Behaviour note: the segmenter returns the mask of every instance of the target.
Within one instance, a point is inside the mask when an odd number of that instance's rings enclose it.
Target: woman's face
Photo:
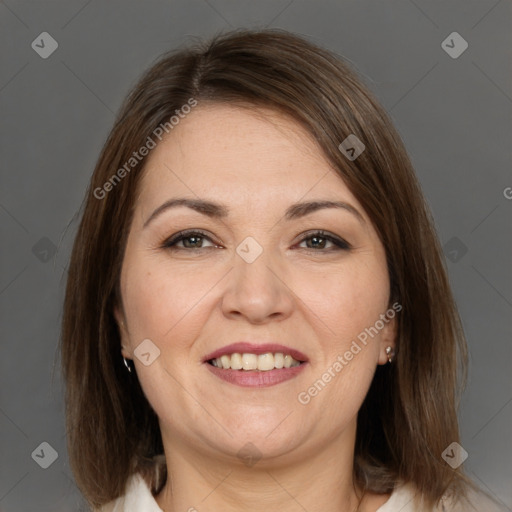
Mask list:
[[[219,457],[253,456],[293,458],[316,453],[342,437],[353,439],[356,416],[369,387],[377,365],[386,363],[385,346],[393,345],[395,320],[388,320],[389,282],[384,248],[364,210],[306,132],[297,123],[272,111],[200,104],[149,154],[127,243],[121,275],[122,307],[115,311],[122,330],[123,356],[134,359],[137,376],[148,400],[158,415],[164,441]],[[184,205],[161,207],[176,198],[211,203],[200,210]],[[300,206],[325,201],[346,203],[345,207]],[[188,231],[181,239],[171,239],[179,232]],[[212,363],[213,356],[224,356]]]

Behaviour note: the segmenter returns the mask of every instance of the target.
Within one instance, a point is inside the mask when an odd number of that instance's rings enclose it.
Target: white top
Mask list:
[[[125,495],[120,497],[101,508],[98,512],[163,512],[152,495],[150,490],[146,483],[139,473],[131,476],[127,486]],[[443,499],[441,505],[437,508],[427,510],[424,508],[419,509],[413,507],[412,501],[414,494],[414,486],[410,484],[401,484],[396,486],[390,497],[376,512],[468,512],[466,507],[465,511],[461,506],[452,506],[447,499]],[[472,505],[475,511],[482,512],[505,512],[506,508],[501,508],[490,501],[484,496],[479,495],[477,496],[472,496]]]

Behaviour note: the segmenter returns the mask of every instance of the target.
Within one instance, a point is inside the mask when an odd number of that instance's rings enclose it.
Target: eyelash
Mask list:
[[[203,249],[210,249],[214,247],[185,248],[183,247],[176,247],[176,244],[188,238],[195,236],[205,238],[214,243],[206,233],[199,230],[188,230],[178,232],[163,242],[161,248],[170,250],[193,251],[197,251]],[[306,248],[307,251],[312,252],[328,252],[340,250],[350,250],[352,246],[342,239],[329,234],[321,230],[306,234],[298,243],[298,245],[309,239],[314,238],[320,238],[329,241],[334,244],[334,247],[327,249],[314,249]]]

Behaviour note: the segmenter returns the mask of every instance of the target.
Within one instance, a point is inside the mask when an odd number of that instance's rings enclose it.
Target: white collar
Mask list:
[[[147,484],[140,474],[136,473],[129,478],[125,494],[101,508],[99,512],[164,512],[158,505]],[[395,487],[390,497],[376,512],[419,512],[414,506],[413,499],[415,495],[415,489],[414,484],[399,482]],[[441,503],[439,508],[434,510],[453,512],[462,510],[447,503],[448,508],[444,508]],[[485,500],[482,504],[486,505],[486,510],[500,512],[505,509],[495,507]],[[473,504],[480,504],[481,502],[471,500]],[[424,508],[420,508],[422,512],[426,512]]]

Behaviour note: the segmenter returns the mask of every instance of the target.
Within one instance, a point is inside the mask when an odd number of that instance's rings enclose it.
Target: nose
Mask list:
[[[293,311],[294,303],[294,295],[286,280],[286,274],[283,268],[270,258],[265,250],[254,262],[249,263],[237,254],[235,258],[234,268],[227,276],[228,282],[222,298],[222,311],[225,316],[233,319],[242,318],[253,324],[263,324],[273,321],[280,321],[289,317]]]

